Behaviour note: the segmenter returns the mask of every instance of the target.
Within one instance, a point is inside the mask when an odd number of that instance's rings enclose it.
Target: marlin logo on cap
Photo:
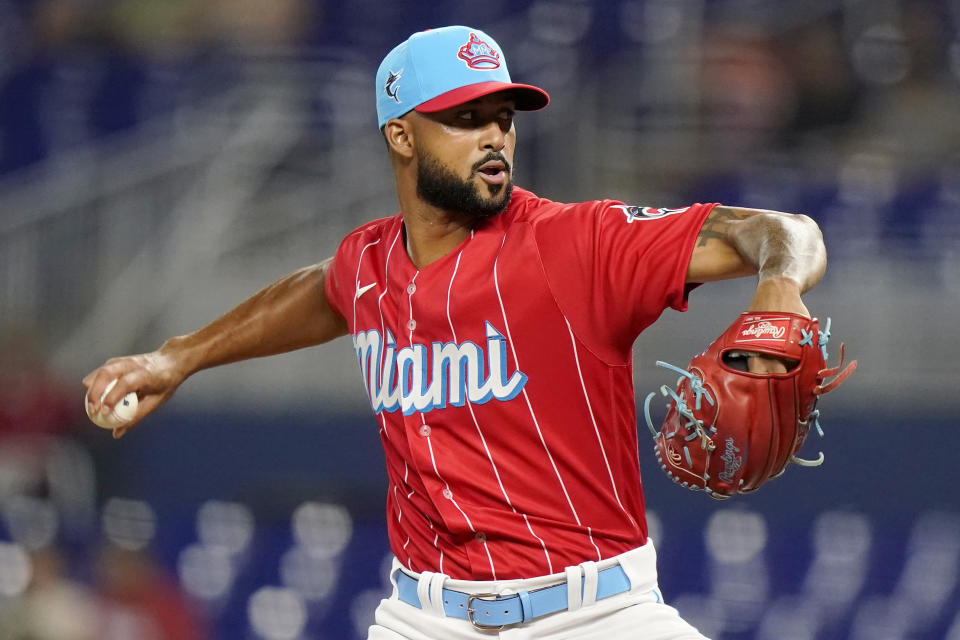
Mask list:
[[[403,67],[399,71],[395,72],[390,69],[384,88],[386,95],[394,100],[399,104],[401,102],[398,96],[398,91],[399,89],[398,84],[403,72]]]
[[[488,44],[480,39],[475,33],[471,32],[468,42],[461,47],[458,52],[458,57],[466,62],[467,66],[473,69],[484,70],[500,68],[500,54]]]

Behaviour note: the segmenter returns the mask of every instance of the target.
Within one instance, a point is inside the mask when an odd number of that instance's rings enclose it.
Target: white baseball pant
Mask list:
[[[442,574],[426,572],[419,574],[406,570],[395,558],[391,574],[393,594],[382,601],[375,612],[375,624],[369,628],[368,640],[479,640],[493,638],[510,640],[708,640],[681,618],[675,609],[665,604],[657,586],[656,555],[652,542],[648,541],[644,546],[599,562],[587,562],[568,568],[562,573],[521,580],[479,581],[454,580]],[[567,582],[568,578],[574,585],[586,576],[582,597],[573,589],[568,590],[568,609],[497,631],[476,629],[468,620],[446,616],[440,603],[432,604],[430,593],[439,594],[442,588],[470,594],[508,594],[529,591]],[[618,563],[630,579],[630,590],[596,601],[596,573]],[[396,576],[400,570],[419,581],[420,609],[398,599]]]

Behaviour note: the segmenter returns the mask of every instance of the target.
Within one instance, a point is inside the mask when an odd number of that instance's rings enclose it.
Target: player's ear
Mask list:
[[[411,158],[414,154],[414,144],[411,123],[398,117],[387,121],[384,127],[384,135],[388,147],[391,151],[404,158]]]

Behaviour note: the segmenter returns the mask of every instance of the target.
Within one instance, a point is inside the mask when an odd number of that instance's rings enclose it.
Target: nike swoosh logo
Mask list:
[[[376,283],[372,283],[358,288],[356,292],[356,299],[358,299],[366,292],[375,286],[376,286]]]

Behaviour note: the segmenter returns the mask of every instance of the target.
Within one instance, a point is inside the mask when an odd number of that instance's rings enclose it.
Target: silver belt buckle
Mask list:
[[[482,593],[480,594],[470,594],[467,599],[466,610],[468,619],[475,628],[482,631],[488,631],[492,630],[499,631],[504,629],[507,625],[489,625],[475,619],[474,615],[477,611],[471,607],[473,600],[478,599],[486,601],[496,601],[500,596],[495,593]]]

